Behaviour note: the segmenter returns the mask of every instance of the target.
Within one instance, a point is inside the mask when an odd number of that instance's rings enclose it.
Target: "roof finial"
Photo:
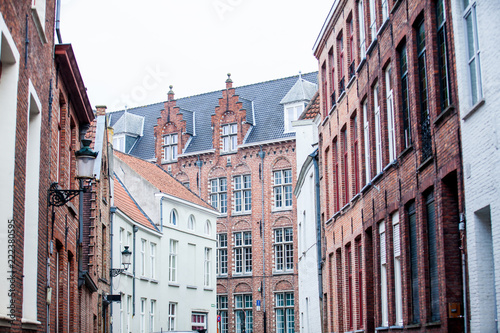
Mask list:
[[[228,79],[227,77],[226,83],[232,82],[231,83],[233,82],[231,78],[231,73],[227,73]]]
[[[231,73],[228,73],[227,75],[228,77],[225,82],[226,82],[226,89],[228,89],[232,88],[232,84],[233,82],[231,78]]]
[[[299,80],[302,80],[302,74],[300,70],[299,71]]]
[[[174,93],[172,89],[173,87],[173,85],[171,85],[169,86],[170,90],[168,92],[168,101],[170,101],[174,99]]]

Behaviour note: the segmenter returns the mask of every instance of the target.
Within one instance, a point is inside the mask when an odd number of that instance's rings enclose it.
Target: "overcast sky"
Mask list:
[[[72,44],[92,106],[105,104],[109,111],[155,103],[166,100],[169,85],[173,85],[176,99],[225,88],[226,75],[231,72],[234,86],[250,84],[318,70],[317,62],[312,53],[312,48],[330,9],[333,0],[147,0],[62,0],[61,33],[63,42]]]

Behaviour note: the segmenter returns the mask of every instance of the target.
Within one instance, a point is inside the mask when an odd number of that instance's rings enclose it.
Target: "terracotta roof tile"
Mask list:
[[[319,96],[319,92],[315,92],[317,93],[314,95],[309,103],[302,113],[299,118],[300,120],[307,119],[314,119],[319,113],[320,106],[319,102],[320,102]]]
[[[196,204],[215,211],[213,207],[200,198],[199,196],[192,192],[169,174],[166,171],[156,164],[144,160],[118,151],[114,151],[114,156],[124,162],[142,177],[157,188],[164,193]]]
[[[131,196],[126,189],[121,181],[115,176],[114,189],[114,203],[117,208],[134,221],[152,230],[159,231],[149,217],[141,210],[139,206]]]

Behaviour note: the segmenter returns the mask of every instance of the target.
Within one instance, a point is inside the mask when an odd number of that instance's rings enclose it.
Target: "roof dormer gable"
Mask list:
[[[292,125],[293,121],[297,120],[304,110],[305,107],[313,97],[317,90],[317,85],[308,81],[304,80],[300,74],[297,81],[287,93],[279,103],[283,105],[284,119],[284,132],[287,133],[293,132],[295,131]]]

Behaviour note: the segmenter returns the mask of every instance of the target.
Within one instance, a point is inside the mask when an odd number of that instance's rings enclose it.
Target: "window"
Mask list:
[[[170,218],[170,224],[176,226],[178,221],[177,211],[175,209],[171,211]]]
[[[125,152],[125,135],[117,135],[113,137],[113,149],[121,152]]]
[[[123,227],[122,229],[120,226],[119,231],[119,246],[120,252],[124,247],[124,245],[123,244],[125,231]],[[119,264],[120,268],[122,264],[122,257],[123,256],[119,255]]]
[[[275,201],[274,204],[275,208],[292,208],[292,172],[291,168],[286,170],[280,170],[274,172],[274,197]]]
[[[240,212],[251,212],[251,175],[242,175],[240,176],[234,176],[234,190],[233,192],[235,197],[235,211],[239,213]]]
[[[352,272],[353,274],[352,265],[352,248],[350,243],[346,248],[346,265],[347,273],[346,271],[347,279],[346,277],[347,283],[347,289],[348,311],[348,327],[351,331],[354,326],[354,320],[353,315],[354,317],[353,300],[353,277]]]
[[[388,327],[388,299],[387,292],[388,294],[387,285],[387,264],[386,247],[386,243],[385,222],[380,222],[378,227],[379,231],[379,238],[380,244],[379,248],[380,254],[379,253],[380,267],[380,274],[381,278],[380,285],[380,291],[381,313],[381,327]]]
[[[125,294],[121,293],[120,294],[121,300],[124,300],[119,302],[120,320],[119,318],[120,323],[120,327],[119,332],[122,333],[125,331],[124,328],[124,310]],[[68,328],[69,326],[69,319],[70,321],[69,312],[68,314]],[[68,284],[70,280],[71,279],[68,279]],[[68,295],[69,297],[69,294]]]
[[[176,313],[177,303],[173,303],[171,302],[169,303],[168,320],[168,325],[167,330],[171,331],[176,330]]]
[[[276,329],[277,333],[294,333],[295,326],[294,321],[294,296],[293,292],[280,292],[275,294],[275,300],[276,322]]]
[[[274,234],[275,266],[275,271],[278,272],[293,271],[294,267],[293,256],[293,228],[280,228],[274,230]]]
[[[141,298],[140,311],[140,331],[141,333],[145,333],[146,328],[145,325],[146,325],[145,318],[146,304],[146,300],[145,298]]]
[[[156,274],[156,244],[152,243],[150,243],[150,265],[151,273],[150,277],[154,279]]]
[[[212,206],[217,209],[222,213],[227,213],[227,180],[224,176],[224,178],[211,179],[211,191],[210,198]]]
[[[285,109],[285,132],[295,132],[295,130],[292,125],[293,121],[297,120],[302,113],[304,108],[304,104],[303,103],[300,103],[296,104],[291,104],[286,106]],[[326,80],[325,82],[325,88],[326,86]],[[326,98],[326,93],[325,95],[325,100]]]
[[[356,114],[355,114],[353,118],[351,119],[353,147],[353,157],[354,185],[354,189],[356,194],[360,192],[359,171],[359,149],[358,118]]]
[[[141,239],[141,254],[140,252],[141,258],[141,276],[145,276],[146,268],[146,257],[145,259],[146,253],[145,255],[146,247],[146,241],[145,239]]]
[[[225,233],[221,234],[217,234],[217,270],[216,274],[219,275],[227,275],[228,271],[228,263],[227,240],[227,235],[228,234]]]
[[[339,165],[338,148],[338,139],[336,138],[335,137],[332,146],[332,154],[334,173],[334,204],[335,204],[334,208],[335,212],[339,211],[340,209],[340,179],[339,175],[340,169]]]
[[[393,95],[392,80],[392,70],[390,64],[385,71],[386,96],[387,112],[388,139],[389,157],[390,163],[396,159],[396,148],[395,127]]]
[[[463,0],[464,8],[463,16],[465,21],[466,35],[467,54],[469,73],[470,86],[471,100],[470,98],[471,105],[475,105],[482,96],[481,72],[480,61],[480,52],[478,38],[476,10],[476,0]]]
[[[377,32],[376,13],[376,8],[375,1],[377,0],[369,0],[370,14],[370,24],[371,38],[371,42],[375,41],[377,38]]]
[[[191,318],[192,324],[191,322],[192,330],[202,330],[207,328],[207,314],[205,313],[197,313],[193,312],[191,316],[192,320]]]
[[[169,264],[169,282],[177,282],[177,259],[178,245],[178,241],[170,239],[170,243]]]
[[[221,318],[220,323],[220,333],[228,333],[228,299],[227,295],[217,295],[217,308],[220,318]]]
[[[171,134],[169,135],[165,135],[163,138],[163,160],[166,161],[176,161],[177,159],[178,145],[178,134]]]
[[[364,5],[363,0],[359,0],[358,5],[358,13],[360,40],[360,54],[363,60],[366,56],[366,39],[364,15]]]
[[[418,62],[420,103],[422,147],[422,161],[424,161],[432,155],[431,129],[430,126],[430,118],[428,106],[428,97],[427,74],[426,54],[424,21],[423,18],[417,27],[417,48]]]
[[[321,69],[322,90],[323,99],[323,101],[322,99],[323,105],[324,115],[326,116],[328,113],[327,94],[327,73],[326,62],[324,62]]]
[[[357,254],[356,253],[357,261],[357,283],[358,289],[357,287],[358,293],[358,329],[361,329],[363,326],[363,310],[364,312],[363,303],[363,286],[362,277],[363,273],[362,258],[362,246],[361,239],[359,239],[356,244],[356,248]]]
[[[126,332],[130,332],[131,330],[131,324],[132,310],[131,312],[132,306],[132,297],[133,296],[129,295],[127,297],[127,325]]]
[[[346,83],[345,84],[345,79],[344,56],[345,58],[344,51],[343,37],[342,33],[341,33],[337,40],[338,48],[338,54],[339,60],[338,58],[339,64],[339,95],[340,95],[345,91],[345,87]]]
[[[385,22],[389,17],[389,11],[388,0],[381,0],[382,2],[382,10],[383,22]]]
[[[207,235],[210,235],[211,233],[211,224],[209,220],[208,219],[205,223],[204,229],[204,233]]]
[[[343,174],[344,186],[343,190],[344,194],[344,205],[346,205],[349,201],[350,197],[349,178],[350,175],[348,165],[348,143],[347,128],[344,128],[341,133],[342,137],[342,146],[343,168],[344,166]]]
[[[192,215],[190,215],[188,219],[187,229],[188,228],[190,230],[195,230],[195,217]]]
[[[411,300],[410,307],[409,311],[411,316],[410,321],[412,323],[420,323],[419,293],[418,289],[419,285],[418,266],[418,255],[417,232],[417,224],[416,217],[415,202],[409,205],[407,210],[409,226],[410,257],[410,278]]]
[[[330,72],[330,104],[332,108],[336,103],[335,88],[335,69],[334,54],[333,47],[332,47],[329,52],[328,56],[329,60]],[[326,98],[326,88],[324,92],[325,96],[325,100]]]
[[[31,7],[34,15],[36,26],[39,32],[41,37],[45,40],[46,39],[45,34],[45,29],[46,19],[45,21],[46,13],[46,1],[42,1],[32,0],[32,7]]]
[[[235,122],[234,124],[230,124],[222,125],[222,151],[225,152],[231,152],[236,151],[237,147],[237,125]]]
[[[371,169],[370,160],[371,162],[370,153],[370,132],[369,125],[368,110],[366,100],[363,104],[363,118],[364,126],[363,124],[364,132],[364,146],[365,174],[365,185],[369,183],[371,179]]]
[[[149,323],[149,330],[150,332],[154,332],[154,322],[156,306],[156,300],[151,300],[150,303]]]
[[[402,287],[402,282],[401,259],[401,240],[400,233],[399,212],[396,211],[391,217],[393,228],[393,241],[394,263],[394,277],[395,309],[395,323],[398,327],[403,325],[403,310]]]
[[[404,139],[404,143],[406,149],[411,146],[412,139],[411,132],[411,122],[409,102],[408,70],[407,55],[406,45],[404,43],[400,50],[399,55],[400,66],[401,74],[401,87],[403,121]]]
[[[382,129],[380,109],[379,100],[379,88],[377,83],[373,89],[374,106],[375,124],[375,144],[376,166],[376,170],[377,174],[381,173],[383,168],[382,163]]]
[[[349,81],[355,74],[355,70],[354,49],[354,28],[352,16],[351,15],[351,19],[348,21],[349,37],[349,66]]]
[[[439,281],[437,243],[438,242],[436,221],[435,214],[434,194],[431,192],[426,196],[427,230],[428,253],[430,288],[430,299],[431,321],[436,322],[440,320],[439,304],[440,306],[439,297]]]
[[[252,242],[251,231],[246,232],[240,232],[234,233],[235,247],[234,245],[235,265],[235,273],[252,273]]]
[[[446,36],[447,36],[446,21],[446,11],[445,4],[444,0],[438,0],[436,4],[437,37],[437,44],[439,71],[440,94],[441,108],[441,112],[445,110],[450,104],[449,72],[448,69],[448,50]]]
[[[204,286],[206,287],[210,287],[211,285],[211,272],[212,266],[211,255],[212,249],[208,248],[205,248],[204,255]]]
[[[235,306],[236,328],[236,333],[253,333],[253,320],[252,307],[253,303],[251,294],[246,295],[235,295]]]

